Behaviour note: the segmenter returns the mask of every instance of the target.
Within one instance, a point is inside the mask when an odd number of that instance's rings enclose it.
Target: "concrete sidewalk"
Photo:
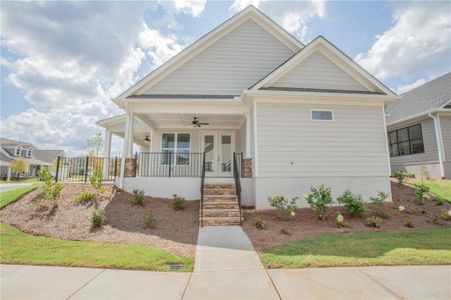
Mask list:
[[[16,189],[33,185],[33,183],[3,183],[5,184],[0,184],[0,192],[3,192]]]

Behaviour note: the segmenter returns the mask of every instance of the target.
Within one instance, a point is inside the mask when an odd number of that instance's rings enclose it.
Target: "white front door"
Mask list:
[[[201,147],[202,151],[205,151],[206,163],[205,169],[206,173],[206,176],[215,177],[231,177],[233,168],[233,153],[235,150],[235,135],[233,131],[206,131],[201,133]]]

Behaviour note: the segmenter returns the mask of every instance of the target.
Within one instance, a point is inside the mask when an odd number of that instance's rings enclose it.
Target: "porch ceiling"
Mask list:
[[[158,128],[193,128],[192,122],[195,116],[200,122],[210,123],[201,127],[204,129],[236,129],[240,127],[244,119],[244,115],[234,114],[187,114],[165,113],[157,113],[153,114],[142,114],[136,115],[151,127],[155,129]]]

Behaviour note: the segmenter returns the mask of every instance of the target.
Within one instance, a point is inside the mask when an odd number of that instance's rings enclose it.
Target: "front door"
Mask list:
[[[235,150],[235,137],[234,132],[228,131],[209,131],[207,132],[202,132],[201,147],[205,152],[206,162],[205,168],[206,176],[215,177],[231,177],[233,168],[233,153]]]

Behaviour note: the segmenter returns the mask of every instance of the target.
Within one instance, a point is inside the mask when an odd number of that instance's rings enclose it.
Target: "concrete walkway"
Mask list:
[[[5,184],[0,184],[0,192],[3,192],[16,189],[33,185],[33,183],[3,183]]]

